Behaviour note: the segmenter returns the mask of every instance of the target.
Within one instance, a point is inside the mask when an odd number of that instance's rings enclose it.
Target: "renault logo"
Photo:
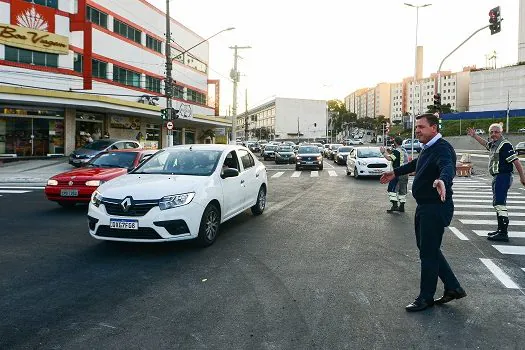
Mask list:
[[[124,212],[127,212],[131,206],[132,205],[132,201],[130,197],[126,197],[120,204]]]

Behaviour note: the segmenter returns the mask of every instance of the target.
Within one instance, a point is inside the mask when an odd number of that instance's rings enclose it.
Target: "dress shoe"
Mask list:
[[[467,294],[463,288],[460,287],[452,290],[446,290],[444,291],[444,295],[440,298],[434,301],[435,303],[436,304],[441,305],[449,302],[455,299],[459,299],[464,297],[468,295]]]
[[[496,241],[509,242],[508,234],[503,232],[499,232],[495,234],[488,236],[487,239],[491,241]]]
[[[414,312],[421,311],[433,306],[435,302],[431,299],[432,300],[425,300],[418,298],[415,301],[405,307],[406,311],[410,312]]]

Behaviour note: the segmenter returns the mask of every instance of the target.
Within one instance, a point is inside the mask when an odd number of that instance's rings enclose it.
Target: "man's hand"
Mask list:
[[[389,182],[395,178],[395,174],[393,171],[389,171],[384,173],[383,174],[380,179],[380,183],[385,184]]]
[[[440,196],[441,201],[444,202],[446,198],[446,190],[445,185],[443,181],[439,179],[438,179],[434,181],[433,186],[433,187],[437,189],[438,193]]]
[[[380,151],[383,155],[384,154],[386,150],[384,146],[382,146],[380,147]]]
[[[472,137],[473,137],[477,134],[476,133],[475,129],[471,128],[468,128],[467,130],[467,134]]]

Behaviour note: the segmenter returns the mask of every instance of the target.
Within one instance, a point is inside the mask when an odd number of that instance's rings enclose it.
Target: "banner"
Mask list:
[[[38,51],[50,53],[63,54],[67,55],[69,52],[69,38],[67,37],[54,34],[43,31],[12,25],[0,23],[0,43],[11,46],[34,51]]]

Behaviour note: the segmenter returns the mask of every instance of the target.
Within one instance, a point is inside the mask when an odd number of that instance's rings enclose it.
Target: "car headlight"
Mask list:
[[[105,182],[101,180],[88,180],[90,181],[86,181],[85,185],[88,186],[98,187],[99,186]]]
[[[188,192],[190,193],[178,194],[174,195],[166,196],[159,200],[159,206],[160,210],[165,210],[186,205],[190,203],[196,194],[193,192]]]
[[[317,156],[317,160],[322,160],[322,156]]]
[[[47,181],[47,185],[51,186],[55,186],[58,185],[58,181],[56,180],[50,179]]]
[[[358,165],[363,165],[363,166],[367,165],[367,162],[359,160],[357,161]]]
[[[102,199],[102,195],[97,191],[94,191],[91,197],[91,202],[95,207],[99,207]]]
[[[303,158],[301,156],[297,156],[296,158],[297,160],[301,160]]]

